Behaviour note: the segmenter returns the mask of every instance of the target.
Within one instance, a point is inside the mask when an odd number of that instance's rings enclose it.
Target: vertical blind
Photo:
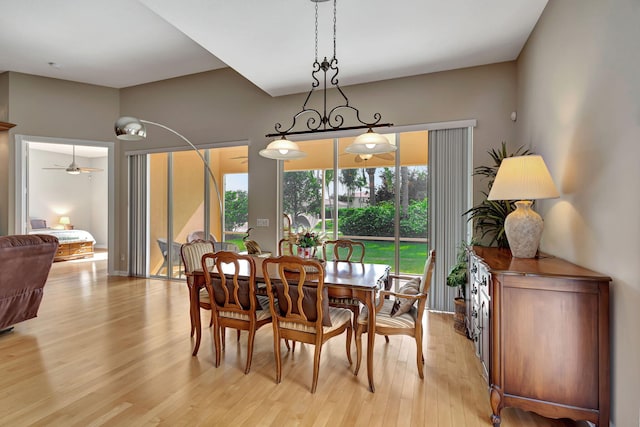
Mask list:
[[[147,173],[148,169],[147,160],[147,155],[143,154],[129,156],[129,216],[128,220],[129,248],[129,261],[128,265],[130,275],[143,277],[147,276],[147,225],[148,198],[147,195]]]
[[[436,252],[436,261],[429,299],[429,308],[438,311],[454,311],[453,299],[456,295],[456,289],[446,286],[446,279],[449,269],[455,264],[457,248],[462,241],[468,241],[469,227],[463,213],[469,209],[471,205],[469,193],[471,176],[470,151],[472,127],[429,131],[429,148],[430,188],[429,206],[430,210],[429,235],[431,246]]]

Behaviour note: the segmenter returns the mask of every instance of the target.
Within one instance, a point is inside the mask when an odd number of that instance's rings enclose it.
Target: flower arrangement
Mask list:
[[[305,248],[311,248],[316,247],[322,245],[323,238],[317,233],[307,231],[305,232],[298,233],[297,238],[296,244],[300,247]]]

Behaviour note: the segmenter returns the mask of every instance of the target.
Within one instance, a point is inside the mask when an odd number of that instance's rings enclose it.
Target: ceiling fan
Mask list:
[[[235,157],[231,157],[230,159],[235,160],[243,160],[239,163],[244,164],[248,163],[248,156],[239,156]],[[285,162],[289,162],[289,160],[285,160]]]
[[[381,153],[379,154],[356,154],[354,160],[356,163],[365,162],[373,157],[384,160],[394,160],[394,158],[393,154],[389,153]],[[344,153],[341,155],[346,155],[351,153]]]
[[[45,170],[63,170],[72,175],[76,175],[82,173],[100,172],[104,170],[100,168],[80,167],[75,163],[75,144],[73,147],[73,155],[71,164],[67,167],[60,166],[58,167],[42,168]]]
[[[239,156],[235,157],[231,157],[230,159],[234,160],[238,160],[242,159],[241,164],[245,164],[248,163],[248,156]]]

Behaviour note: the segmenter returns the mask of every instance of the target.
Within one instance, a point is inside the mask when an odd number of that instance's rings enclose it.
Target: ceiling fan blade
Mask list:
[[[45,168],[41,168],[44,170],[66,170],[66,167],[43,167]]]
[[[236,157],[232,157],[229,159],[248,159],[248,156],[237,156]]]
[[[388,153],[383,153],[379,154],[374,154],[374,156],[380,159],[387,160],[393,160],[394,158],[394,156],[392,154]]]
[[[356,164],[357,163],[363,162],[363,158],[358,154],[359,155],[356,155],[354,160],[355,160]]]
[[[99,168],[80,167],[79,166],[78,170],[83,173],[100,172],[104,171],[103,169]]]

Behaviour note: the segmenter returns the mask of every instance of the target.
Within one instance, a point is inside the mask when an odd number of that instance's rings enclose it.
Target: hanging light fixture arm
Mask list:
[[[202,161],[212,180],[214,185],[219,204],[220,214],[222,214],[223,210],[222,200],[216,178],[211,169],[207,161],[198,148],[187,139],[187,138],[176,131],[164,125],[159,123],[141,119],[137,119],[142,123],[151,124],[162,128],[177,136],[189,145],[198,155]]]
[[[373,115],[373,121],[368,122],[361,119],[359,110],[350,105],[348,98],[339,85],[337,77],[339,73],[338,61],[336,53],[336,1],[334,0],[333,39],[333,56],[330,62],[325,56],[322,62],[318,61],[317,49],[318,43],[318,15],[317,11],[318,3],[327,0],[310,0],[315,3],[316,12],[315,17],[315,59],[313,65],[311,90],[307,94],[301,110],[294,115],[291,126],[284,130],[281,122],[274,125],[275,133],[266,134],[266,138],[277,137],[284,137],[291,135],[311,134],[344,130],[366,129],[370,130],[374,128],[394,126],[392,123],[381,123],[381,114],[377,112]],[[328,109],[327,104],[327,74],[331,69],[333,73],[330,79],[330,87],[337,89],[343,99],[343,103]],[[323,85],[322,89],[323,95],[322,113],[318,110],[307,106],[315,90],[320,86],[320,81],[317,75],[321,70],[323,74]],[[359,125],[343,127],[344,121],[343,110],[349,110],[354,114]],[[299,118],[308,115],[306,122],[306,130],[293,131]]]
[[[368,122],[361,119],[359,110],[349,104],[349,99],[338,84],[337,76],[339,72],[337,59],[333,58],[329,63],[325,57],[322,63],[314,62],[314,69],[312,73],[313,80],[311,89],[306,96],[302,109],[293,116],[293,120],[291,126],[284,130],[281,123],[276,123],[274,127],[276,132],[267,134],[267,138],[291,135],[309,134],[344,130],[368,129],[393,126],[393,123],[380,123],[382,117],[380,113],[376,112],[373,116],[373,121]],[[344,101],[343,103],[333,107],[329,111],[327,108],[327,72],[332,69],[335,72],[331,78],[331,85],[338,90]],[[316,74],[321,71],[324,73],[323,86],[323,113],[307,106],[316,89],[320,84]],[[341,110],[349,110],[353,112],[356,119],[360,124],[343,128],[344,120],[344,116]],[[297,124],[298,119],[306,115],[310,115],[306,121],[306,130],[293,131]]]

